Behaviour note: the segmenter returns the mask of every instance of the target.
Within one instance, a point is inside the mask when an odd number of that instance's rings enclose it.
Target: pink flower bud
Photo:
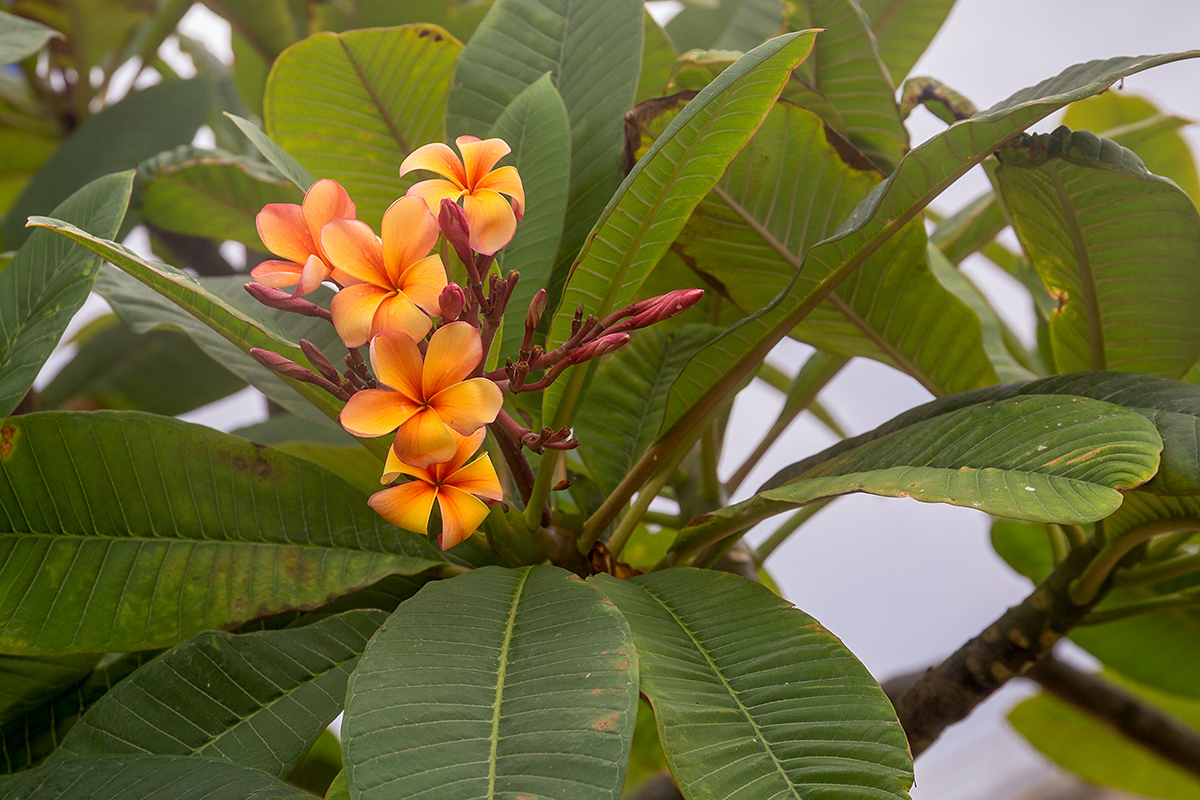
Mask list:
[[[705,293],[703,289],[682,289],[670,292],[664,295],[642,301],[631,306],[631,328],[641,328],[668,319],[679,314],[695,305]]]
[[[332,317],[328,310],[309,301],[293,295],[280,289],[270,287],[254,282],[249,282],[244,285],[245,290],[253,297],[264,305],[277,309],[331,321]]]
[[[625,345],[631,339],[628,333],[615,333],[603,336],[573,351],[569,357],[571,364],[577,364],[607,354]]]
[[[456,321],[461,313],[466,303],[466,296],[464,291],[457,283],[450,282],[442,291],[439,296],[440,315],[443,322],[448,323]]]
[[[527,314],[525,325],[527,331],[537,330],[536,329],[547,306],[547,292],[543,289],[539,289],[531,301]]]
[[[469,225],[464,211],[453,200],[443,197],[438,216],[439,227],[446,238],[464,264],[472,265],[474,258],[473,252],[470,246],[470,236]]]

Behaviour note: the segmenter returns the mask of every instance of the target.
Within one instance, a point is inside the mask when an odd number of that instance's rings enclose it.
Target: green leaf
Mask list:
[[[0,274],[0,416],[7,416],[15,409],[32,385],[43,364],[59,341],[70,320],[86,300],[100,265],[99,259],[50,232],[39,231],[29,238],[12,261]],[[55,208],[55,214],[107,237],[116,234],[124,218],[131,190],[133,174],[129,172],[96,179]]]
[[[0,774],[18,772],[35,766],[51,754],[65,735],[86,710],[119,682],[155,655],[157,651],[124,655],[110,655],[102,658],[94,653],[86,657],[100,664],[82,675],[80,680],[62,687],[55,693],[45,698],[42,703],[4,722],[0,727]],[[0,778],[0,796],[8,797],[3,792],[4,782]],[[85,656],[56,658],[60,663],[69,658],[81,658]]]
[[[95,115],[73,130],[56,151],[42,166],[13,204],[4,219],[3,238],[6,248],[17,249],[31,233],[25,229],[26,218],[32,215],[47,214],[74,192],[91,181],[107,174],[136,167],[139,162],[162,151],[190,142],[207,115],[209,86],[203,78],[184,81],[172,80],[130,94],[116,104]]]
[[[1107,92],[1068,106],[1061,123],[1074,130],[1089,130],[1132,150],[1141,158],[1150,172],[1172,179],[1196,202],[1200,202],[1200,180],[1197,175],[1197,168],[1187,141],[1179,131],[1194,121],[1177,116],[1163,113],[1146,98],[1122,92]]]
[[[757,130],[793,70],[811,51],[815,31],[779,36],[742,57],[695,98],[680,113],[628,175],[593,229],[569,276],[560,307],[552,322],[546,349],[560,346],[569,336],[572,316],[578,304],[600,319],[631,301],[654,265],[661,259],[699,201],[711,190],[725,168]],[[543,423],[555,426],[567,424],[570,408],[561,420],[556,414],[563,391],[561,380],[546,390],[543,402]],[[569,376],[575,382],[582,370],[574,369]]]
[[[601,574],[592,580],[609,596],[630,623],[641,663],[640,690],[653,705],[660,737],[671,771],[685,798],[773,797],[906,798],[914,778],[906,738],[885,695],[865,668],[841,642],[811,618],[763,586],[729,574],[710,571],[670,569],[622,581]]]
[[[638,668],[628,624],[599,591],[557,567],[537,566],[518,569],[482,568],[447,581],[433,582],[399,607],[367,649],[351,678],[343,727],[345,765],[352,796],[365,800],[380,797],[415,797],[423,793],[458,797],[619,798],[636,718]]]
[[[135,36],[139,25],[148,20],[149,12],[153,6],[143,2],[128,2],[124,0],[15,0],[5,5],[22,16],[39,21],[54,28],[63,34],[65,40],[60,48],[56,48],[55,59],[76,70],[78,75],[89,75],[92,67],[113,69],[112,59],[121,59],[126,46]]]
[[[693,5],[686,7],[668,22],[666,29],[672,40],[681,52],[697,49],[751,50],[767,39],[779,34],[783,28],[785,7],[779,0],[722,0],[707,7]]]
[[[706,418],[742,380],[749,376],[776,343],[782,340],[826,296],[919,213],[937,195],[1000,146],[1031,125],[1069,103],[1100,92],[1121,77],[1173,61],[1200,56],[1200,50],[1176,54],[1095,61],[1070,67],[1058,76],[1021,91],[997,105],[951,127],[909,152],[895,172],[866,198],[836,233],[804,253],[803,272],[820,271],[829,275],[814,290],[797,284],[770,307],[736,324],[695,355],[672,389],[667,418],[676,431],[665,431],[664,436],[675,436]]]
[[[600,362],[591,388],[581,405],[574,431],[581,444],[579,451],[597,483],[607,492],[611,492],[656,437],[665,411],[668,389],[688,358],[714,334],[716,328],[706,325],[690,325],[668,335],[655,326],[638,332],[625,347]]]
[[[895,87],[879,55],[869,21],[855,0],[804,0],[794,3],[788,17],[791,29],[824,28],[824,32],[818,37],[812,57],[797,73],[807,84],[827,98],[839,112],[851,142],[886,172],[891,172],[908,150],[909,141],[895,97]]]
[[[954,4],[954,0],[860,0],[860,5],[870,21],[871,28],[876,40],[879,54],[889,73],[893,84],[899,86],[940,29]]]
[[[974,508],[999,516],[1043,522],[1084,523],[1108,516],[1122,504],[1122,490],[1144,484],[1158,469],[1162,441],[1153,425],[1143,415],[1114,404],[1084,398],[1047,395],[1024,396],[966,404],[956,395],[912,410],[875,430],[843,442],[780,471],[751,499],[718,511],[682,532],[674,550],[682,555],[692,553],[716,529],[727,534],[740,531],[771,515],[824,498],[859,492]]]
[[[63,759],[0,782],[0,795],[26,800],[136,800],[228,800],[232,798],[252,798],[256,800],[312,800],[313,795],[276,779],[263,772],[215,760],[178,756],[101,757]]]
[[[4,723],[27,712],[88,676],[100,660],[99,654],[81,654],[58,657],[34,657],[0,656],[0,723]]]
[[[350,800],[348,780],[343,768],[334,779],[326,793],[325,800]]]
[[[342,708],[346,682],[365,646],[387,616],[380,610],[360,610],[328,617],[302,627],[237,635],[218,631],[200,632],[134,672],[90,708],[63,739],[52,759],[108,755],[175,755],[222,759],[283,778],[295,767]],[[180,701],[186,699],[186,718],[181,720]]]
[[[31,178],[41,166],[53,153],[59,143],[57,137],[47,132],[6,127],[0,129],[0,150],[6,153],[5,163],[0,164],[0,214],[5,214]]]
[[[264,99],[265,127],[270,136],[314,174],[339,181],[355,201],[359,218],[378,228],[385,210],[421,177],[411,174],[399,179],[397,170],[405,157],[419,146],[442,139],[442,118],[460,44],[439,26],[420,24],[393,28],[316,34],[289,48],[273,64]]]
[[[306,191],[315,181],[310,172],[255,125],[247,120],[227,112],[226,115],[264,157],[285,177],[301,190]]]
[[[187,336],[172,330],[153,330],[141,335],[133,333],[113,315],[106,315],[89,324],[72,341],[79,347],[75,356],[38,395],[38,407],[45,410],[65,408],[80,410],[101,408],[117,410],[139,410],[171,416],[181,414],[232,394],[245,386],[245,382],[207,355]]]
[[[4,66],[24,59],[40,50],[52,38],[62,36],[58,32],[37,22],[0,11],[0,66]]]
[[[1008,221],[1002,206],[993,192],[988,191],[949,217],[940,222],[930,236],[930,240],[952,264],[959,265],[969,256],[983,248],[1008,226]]]
[[[1050,338],[1057,372],[1115,369],[1181,378],[1200,357],[1200,276],[1200,214],[1189,197],[1170,181],[1150,174],[1135,153],[1092,134],[1060,127],[1052,134],[1025,135],[1003,149],[996,176],[1016,234],[1058,306],[1050,318]]]
[[[820,268],[800,270],[802,252],[830,235],[882,178],[812,112],[781,103],[770,113],[749,146],[729,165],[714,191],[697,208],[679,240],[684,255],[699,273],[714,279],[745,313],[756,312],[792,284],[793,292],[803,285],[814,291],[829,274]],[[915,219],[896,235],[791,332],[791,336],[826,351],[844,355],[870,357],[900,368],[936,395],[993,385],[998,379],[984,349],[980,322],[973,311],[936,281],[927,263],[924,227]]]
[[[13,589],[0,602],[0,649],[19,654],[127,651],[171,645],[204,628],[227,628],[289,608],[312,608],[393,573],[412,574],[443,564],[440,554],[422,537],[389,526],[366,505],[366,496],[312,463],[201,427],[138,412],[47,412],[10,418],[1,430],[0,507],[4,513],[0,544],[0,583]]]
[[[309,366],[309,362],[297,345],[286,339],[278,327],[253,316],[214,293],[192,276],[166,264],[148,261],[122,245],[88,233],[69,223],[52,218],[39,217],[31,219],[31,225],[48,228],[102,256],[145,285],[171,301],[246,354],[252,348],[259,348],[278,353],[301,365]],[[273,375],[271,382],[283,380],[298,394],[314,407],[316,411],[292,396],[284,406],[293,412],[308,415],[318,412],[332,419],[339,413],[344,402],[309,384]],[[236,371],[235,364],[218,357],[220,361]],[[243,378],[254,384],[254,378],[239,372]],[[130,320],[122,319],[136,332],[137,328]],[[205,341],[197,339],[197,343],[205,348]],[[261,372],[271,374],[266,368],[259,366]]]
[[[136,210],[145,221],[163,230],[219,240],[234,240],[256,250],[265,250],[256,226],[256,215],[268,203],[300,203],[304,194],[274,171],[241,158],[217,151],[206,152],[188,147],[144,162],[139,169],[139,196]]]
[[[309,441],[292,441],[278,444],[279,450],[312,462],[332,472],[357,489],[369,495],[383,488],[381,484],[382,466],[377,457],[356,443],[348,445],[337,445],[321,444]]]
[[[489,137],[500,137],[514,149],[509,161],[520,173],[527,201],[523,222],[518,225],[513,240],[500,252],[498,264],[501,276],[517,269],[520,279],[510,299],[504,322],[500,351],[501,356],[510,356],[516,361],[524,331],[524,321],[531,301],[538,290],[546,288],[560,241],[567,201],[571,160],[571,136],[566,108],[549,77],[544,75],[518,95],[506,108],[489,131]]]
[[[641,70],[639,74],[638,85],[634,100],[635,105],[663,94],[678,55],[674,46],[664,30],[647,10],[644,19],[644,37]]]
[[[1111,787],[1142,797],[1163,798],[1167,800],[1200,800],[1200,781],[1192,774],[1125,738],[1099,720],[1050,695],[1042,693],[1019,704],[1009,713],[1008,720],[1032,745],[1060,766],[1075,773],[1089,783]],[[1200,701],[1166,693],[1136,683],[1115,673],[1104,671],[1103,676],[1145,701],[1176,717],[1186,725],[1200,729]]]
[[[203,0],[204,4],[229,22],[234,31],[245,40],[270,64],[286,48],[306,35],[303,16],[292,11],[296,5],[288,0],[258,0],[248,3],[237,0]]]

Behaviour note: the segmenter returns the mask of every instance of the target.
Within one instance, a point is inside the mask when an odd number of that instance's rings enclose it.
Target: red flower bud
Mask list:
[[[249,282],[244,285],[245,290],[258,301],[268,307],[332,321],[331,313],[326,309],[311,302],[279,289],[270,287],[254,282]]]
[[[462,208],[449,198],[443,198],[441,204],[438,216],[438,224],[443,234],[454,249],[464,264],[473,265],[474,255],[470,245],[470,235],[469,226],[465,213]]]
[[[599,337],[595,340],[584,345],[572,352],[569,357],[570,363],[575,364],[601,356],[613,351],[625,345],[631,337],[626,333],[614,333]]]
[[[457,283],[450,282],[442,291],[439,296],[440,315],[443,322],[447,323],[456,321],[461,313],[466,303],[466,296],[464,291]]]
[[[681,289],[634,304],[630,307],[632,328],[641,328],[668,319],[681,313],[696,304],[704,294],[704,289]]]

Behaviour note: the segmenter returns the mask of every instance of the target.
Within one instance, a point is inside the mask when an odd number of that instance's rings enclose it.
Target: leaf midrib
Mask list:
[[[490,750],[488,760],[488,786],[486,798],[495,798],[496,771],[498,760],[499,728],[501,720],[501,711],[509,658],[509,652],[514,632],[517,612],[521,597],[533,568],[526,567],[515,590],[499,656],[499,663],[493,708],[492,724],[490,737]]]
[[[769,758],[790,791],[790,796],[798,800],[804,800],[789,777],[780,760],[775,754],[762,730],[705,647],[677,613],[654,591],[642,583],[638,586],[657,602],[686,635],[697,651],[704,659],[711,671],[719,680],[754,732],[756,738],[762,745],[762,750]]]
[[[1061,208],[1065,224],[1072,243],[1084,306],[1088,340],[1090,368],[1097,371],[1106,370],[1106,360],[1103,325],[1095,283],[1095,277],[1090,255],[1076,211],[1057,165],[1048,164],[1047,174]]]

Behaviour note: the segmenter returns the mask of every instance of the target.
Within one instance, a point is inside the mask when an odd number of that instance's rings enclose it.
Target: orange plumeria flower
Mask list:
[[[495,419],[502,404],[502,391],[487,378],[466,379],[483,357],[480,333],[464,321],[442,326],[431,336],[423,363],[416,341],[404,333],[394,332],[380,334],[371,340],[370,355],[376,378],[389,389],[366,389],[353,394],[343,409],[339,419],[345,429],[356,436],[377,437],[396,431],[393,449],[403,462],[422,469],[454,458],[457,445],[453,434],[470,435]]]
[[[314,183],[307,192],[301,204],[281,203],[268,204],[257,214],[256,223],[260,238],[270,252],[287,260],[270,260],[262,262],[250,272],[258,283],[274,288],[297,286],[295,293],[298,297],[309,293],[331,277],[342,285],[356,282],[332,266],[318,239],[322,227],[331,220],[340,218],[355,219],[356,207],[343,187],[334,180],[322,179]]]
[[[390,483],[402,474],[416,479],[375,493],[369,500],[369,505],[388,521],[402,528],[426,534],[433,501],[437,500],[441,511],[442,531],[437,543],[443,550],[451,548],[466,539],[483,521],[489,513],[488,506],[478,498],[498,501],[502,499],[502,489],[496,472],[487,454],[467,464],[467,459],[479,449],[486,432],[483,427],[470,436],[453,435],[456,449],[450,460],[424,469],[405,464],[392,450],[389,454],[381,482]]]
[[[417,198],[404,197],[392,204],[383,216],[381,240],[362,220],[332,219],[321,231],[321,242],[332,263],[355,280],[355,284],[339,291],[332,301],[330,309],[335,328],[348,347],[359,347],[374,335],[389,331],[403,332],[415,340],[423,339],[433,325],[427,314],[438,314],[438,297],[448,282],[440,256],[430,254],[440,234],[437,222],[424,202]]]
[[[506,245],[513,237],[517,220],[522,217],[525,200],[521,179],[515,167],[509,166],[493,169],[496,163],[512,149],[502,140],[497,138],[482,140],[472,136],[459,136],[456,141],[462,160],[444,143],[431,143],[418,148],[405,159],[400,168],[400,176],[417,169],[430,170],[446,178],[418,182],[408,189],[407,196],[423,197],[432,211],[437,214],[443,197],[456,201],[461,197],[470,230],[470,247],[476,252],[490,256]],[[500,195],[507,194],[513,199],[514,207]]]

